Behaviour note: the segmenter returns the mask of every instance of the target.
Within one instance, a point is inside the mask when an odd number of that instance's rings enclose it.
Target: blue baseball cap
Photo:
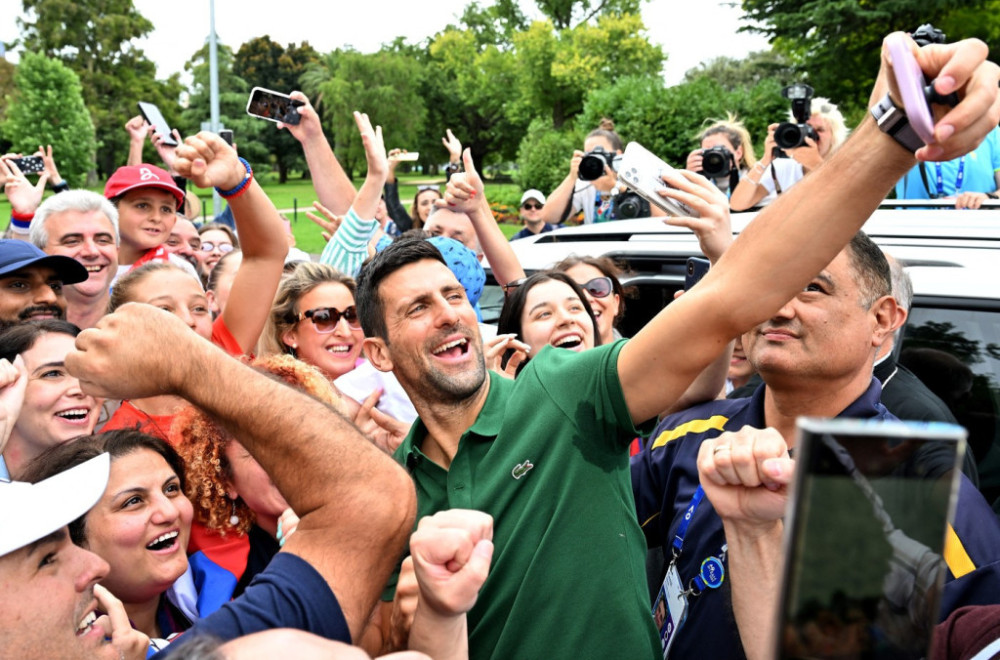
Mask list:
[[[4,277],[23,268],[35,266],[52,268],[64,284],[74,284],[87,280],[89,275],[84,266],[72,258],[61,255],[48,255],[33,244],[28,242],[14,239],[0,239],[0,277]]]

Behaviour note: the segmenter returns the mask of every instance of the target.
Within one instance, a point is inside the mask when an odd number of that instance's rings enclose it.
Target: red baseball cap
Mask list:
[[[125,166],[118,168],[108,180],[105,187],[104,196],[109,200],[120,196],[132,190],[142,188],[158,188],[170,193],[176,198],[179,208],[184,204],[185,192],[179,188],[169,173],[162,169],[153,165],[144,163],[136,166]]]

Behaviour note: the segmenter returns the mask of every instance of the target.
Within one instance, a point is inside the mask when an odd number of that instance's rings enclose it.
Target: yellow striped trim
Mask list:
[[[969,556],[951,524],[948,524],[947,529],[944,550],[944,558],[949,569],[955,578],[957,579],[975,570],[976,566]]]
[[[660,434],[652,444],[651,449],[660,447],[675,439],[690,433],[703,433],[710,430],[723,430],[724,426],[728,421],[728,418],[720,415],[716,415],[706,419],[692,420],[672,429],[669,429]]]

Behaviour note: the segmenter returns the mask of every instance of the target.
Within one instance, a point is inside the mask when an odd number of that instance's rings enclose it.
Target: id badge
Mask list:
[[[667,658],[672,644],[680,627],[686,619],[688,604],[684,589],[676,565],[671,562],[653,608],[653,617],[661,642],[663,650],[663,658]]]

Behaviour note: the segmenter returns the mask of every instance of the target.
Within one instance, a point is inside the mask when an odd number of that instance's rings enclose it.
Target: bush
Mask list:
[[[557,131],[552,128],[549,120],[537,118],[531,122],[518,150],[518,170],[514,177],[515,182],[524,190],[535,188],[547,195],[566,177],[573,151],[581,147],[582,139],[574,133]]]
[[[60,61],[33,53],[25,53],[15,73],[15,92],[9,99],[7,118],[2,127],[5,136],[12,144],[13,151],[28,155],[36,152],[40,145],[52,145],[54,158],[61,175],[74,187],[82,185],[88,172],[94,169],[96,146],[95,128],[83,100],[79,76]]]

